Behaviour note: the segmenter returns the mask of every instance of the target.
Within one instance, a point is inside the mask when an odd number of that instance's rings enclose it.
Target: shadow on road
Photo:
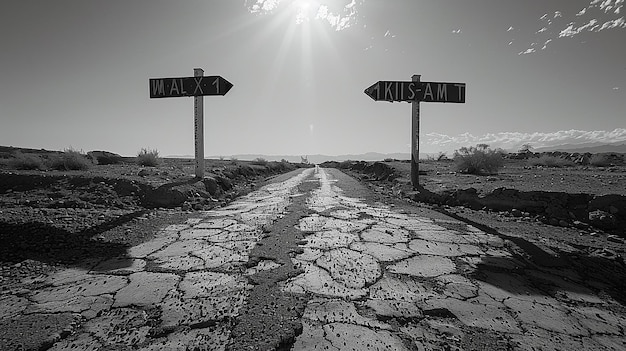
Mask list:
[[[89,269],[93,263],[93,259],[101,258],[126,257],[129,245],[100,240],[93,238],[98,235],[123,224],[145,213],[147,211],[137,211],[79,232],[72,232],[49,224],[34,222],[20,224],[0,222],[0,262],[15,263],[30,259],[52,264],[64,264]],[[131,260],[119,262],[127,262],[130,267]],[[87,258],[92,262],[88,263]]]
[[[436,209],[438,212],[477,228],[486,233],[498,236],[515,244],[524,252],[524,257],[520,255],[515,255],[511,258],[501,257],[481,257],[482,262],[477,264],[478,271],[474,273],[475,278],[517,294],[525,294],[524,285],[510,284],[510,281],[498,281],[492,273],[503,270],[496,267],[515,267],[518,260],[527,264],[529,270],[543,271],[552,269],[564,271],[569,269],[575,271],[581,279],[582,283],[575,283],[557,276],[538,274],[534,276],[527,271],[519,271],[520,275],[528,276],[534,287],[548,293],[563,291],[576,294],[596,294],[601,291],[608,294],[622,305],[626,305],[626,266],[620,258],[593,255],[583,252],[573,253],[563,252],[555,249],[555,254],[551,254],[526,239],[500,233],[496,229],[442,209]],[[509,277],[514,274],[506,273]]]

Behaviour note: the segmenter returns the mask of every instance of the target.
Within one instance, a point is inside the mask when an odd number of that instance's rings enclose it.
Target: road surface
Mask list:
[[[525,259],[524,249],[504,237],[484,232],[469,224],[417,206],[384,203],[355,180],[335,169],[311,168],[290,173],[222,208],[197,214],[185,222],[163,228],[154,239],[129,249],[125,256],[90,264],[91,269],[69,268],[32,281],[29,288],[0,294],[0,350],[18,349],[18,345],[53,350],[445,350],[626,350],[626,314],[622,305],[595,290],[574,271],[562,266],[543,267]]]

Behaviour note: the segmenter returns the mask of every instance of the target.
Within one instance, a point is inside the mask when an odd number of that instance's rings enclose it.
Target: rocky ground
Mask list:
[[[122,163],[110,165],[94,165],[87,171],[13,170],[5,163],[0,163],[0,291],[15,291],[32,286],[43,273],[81,264],[89,258],[98,259],[117,256],[132,246],[148,241],[161,229],[170,224],[183,223],[198,210],[208,210],[228,203],[235,198],[257,188],[270,178],[301,166],[283,163],[212,160],[206,164],[206,178],[202,181],[195,180],[193,160],[164,160],[158,167],[140,167],[130,159],[124,159]],[[570,168],[529,167],[523,160],[510,160],[499,174],[480,176],[457,173],[451,161],[421,163],[420,189],[415,192],[410,184],[410,163],[398,161],[371,163],[357,162],[334,165],[354,176],[379,194],[379,201],[400,206],[431,209],[514,243],[524,251],[519,253],[538,265],[573,270],[594,290],[599,291],[626,306],[626,247],[624,243],[622,201],[626,193],[626,167],[619,165],[604,167],[577,166]],[[559,209],[568,209],[573,204],[586,207],[561,219],[557,210],[527,205],[543,196],[553,197],[555,203],[581,193],[587,196],[559,204]],[[580,217],[580,212],[587,215],[600,206],[616,220],[609,227]]]
[[[457,172],[452,161],[427,161],[420,164],[420,189],[415,191],[410,184],[410,163],[401,161],[379,162],[349,162],[335,165],[364,182],[372,189],[392,200],[399,199],[428,207],[477,227],[486,232],[499,235],[521,246],[533,256],[528,259],[542,265],[560,267],[570,267],[582,275],[597,283],[598,287],[610,287],[611,295],[623,304],[626,304],[626,266],[624,262],[626,255],[626,227],[621,219],[625,214],[623,204],[626,193],[626,165],[603,167],[579,166],[568,168],[530,167],[522,160],[509,160],[498,174],[477,176]],[[570,218],[552,220],[543,208],[534,212],[520,210],[522,203],[518,194],[554,197],[552,202],[558,202],[560,196],[570,196],[583,193],[589,195],[591,200],[585,206],[593,205],[593,199],[610,200],[605,205],[606,212],[612,211],[617,220],[610,228],[603,227],[601,222],[577,221]],[[510,189],[503,194],[511,201],[483,201],[494,194],[502,194],[502,189]],[[458,195],[467,193],[467,189],[476,189],[470,191],[471,197]],[[586,208],[585,215],[594,211]]]
[[[181,223],[195,211],[211,209],[223,205],[256,188],[273,176],[298,168],[300,165],[277,162],[224,160],[208,160],[205,165],[205,178],[202,182],[194,178],[194,159],[163,159],[157,167],[145,167],[137,165],[132,158],[125,158],[118,164],[94,165],[85,171],[13,170],[7,162],[0,162],[0,290],[14,289],[26,280],[59,267],[75,264],[89,258],[113,257],[130,247],[146,241],[153,237],[158,229],[173,223]]]

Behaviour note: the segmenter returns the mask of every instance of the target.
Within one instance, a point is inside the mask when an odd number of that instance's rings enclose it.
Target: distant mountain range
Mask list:
[[[605,153],[609,152],[620,153],[626,153],[626,143],[585,143],[581,144],[568,144],[532,149],[533,152],[547,152],[556,151],[584,153]],[[327,161],[344,161],[348,160],[371,161],[380,161],[387,159],[410,160],[410,153],[385,153],[369,152],[364,154],[328,155],[317,154],[313,155],[308,155],[308,161],[315,164]],[[301,162],[300,156],[288,155],[273,155],[251,154],[238,154],[228,158],[235,158],[239,160],[253,160],[258,158],[262,158],[269,161],[279,161],[284,159],[290,162]],[[437,156],[437,154],[427,153],[420,153],[420,159],[426,159],[429,157]],[[193,156],[172,156],[182,158],[186,157],[193,158]],[[206,158],[220,158],[217,156],[209,156]],[[447,157],[452,157],[453,153],[449,152]]]
[[[368,152],[370,153],[358,154],[353,154],[339,155],[335,156],[318,154],[314,155],[301,155],[306,156],[309,162],[317,164],[328,161],[337,161],[339,162],[348,160],[361,161],[380,161],[387,159],[410,160],[410,153],[384,153]],[[297,155],[273,155],[251,154],[239,154],[227,157],[223,156],[207,156],[208,159],[216,159],[223,157],[226,159],[249,160],[254,160],[260,158],[270,161],[277,161],[286,160],[295,163],[301,162],[301,156]],[[165,157],[178,158],[192,158],[195,156],[186,155],[182,156],[167,156]],[[420,153],[420,158],[425,158],[430,154],[424,154]]]
[[[381,161],[385,159],[391,159],[410,160],[410,153],[392,153],[388,154],[372,152],[362,154],[350,154],[333,156],[317,154],[313,155],[306,155],[309,162],[318,164],[327,161],[337,161],[339,162],[348,160],[361,161]],[[278,161],[285,159],[290,162],[301,162],[301,156],[266,156],[268,157],[253,155],[239,155],[235,157],[243,160],[254,159],[259,157],[274,161]],[[425,157],[425,155],[421,155],[421,157]]]
[[[328,161],[337,161],[339,162],[348,160],[361,161],[381,161],[387,159],[410,160],[410,153],[385,153],[369,152],[362,154],[328,155],[316,154],[307,156],[309,162],[317,164]],[[608,152],[621,153],[626,153],[626,143],[615,143],[611,144],[601,143],[585,143],[583,144],[568,144],[532,149],[533,152],[547,152],[556,151],[584,153],[604,153]],[[254,160],[260,158],[270,161],[277,161],[286,160],[294,163],[301,162],[301,156],[297,155],[274,155],[252,154],[240,154],[227,157],[223,156],[207,156],[208,159],[217,159],[221,157],[228,159],[233,158],[239,160]],[[426,159],[437,155],[438,154],[420,153],[420,159]],[[193,158],[194,156],[187,155],[185,156],[166,156],[174,158]],[[446,153],[450,158],[453,153]]]
[[[626,153],[626,143],[621,142],[619,143],[606,143],[594,142],[592,143],[570,144],[566,144],[549,147],[544,147],[540,148],[532,149],[533,152],[546,152],[557,151],[583,153],[610,153],[608,152],[617,153]]]

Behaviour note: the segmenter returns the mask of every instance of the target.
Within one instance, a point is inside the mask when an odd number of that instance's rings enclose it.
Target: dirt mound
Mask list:
[[[338,162],[334,161],[331,161],[320,164],[321,167],[347,169],[357,171],[362,173],[374,180],[386,180],[391,181],[398,177],[396,170],[391,166],[385,163],[381,162],[352,161]]]

